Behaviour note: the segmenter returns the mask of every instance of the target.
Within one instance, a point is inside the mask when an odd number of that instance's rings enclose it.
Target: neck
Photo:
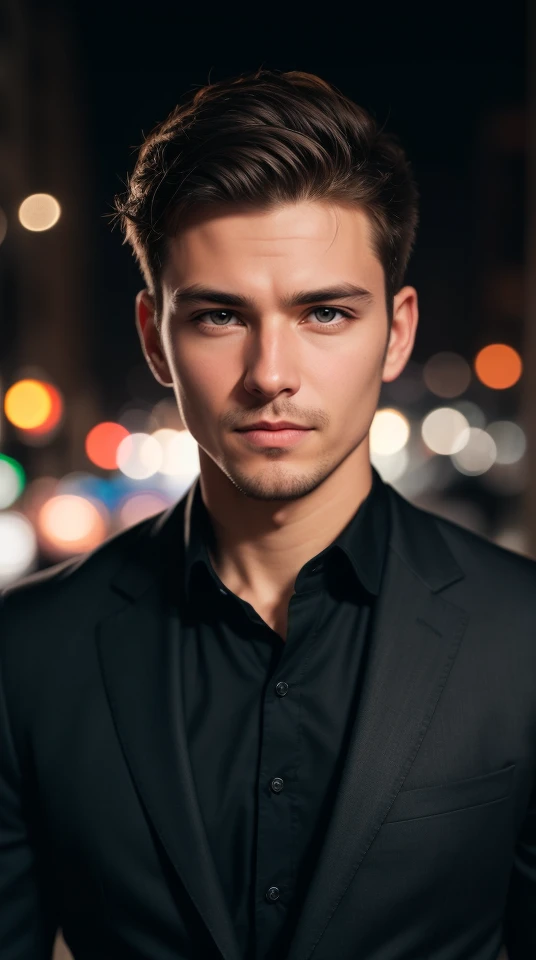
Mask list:
[[[370,491],[372,479],[368,442],[364,442],[317,487],[303,498],[287,501],[264,501],[246,497],[200,448],[200,478],[202,497],[212,522],[216,543],[212,563],[222,582],[236,594],[245,598],[262,598],[267,605],[274,606],[291,597],[296,576],[304,564],[330,544],[346,526]]]

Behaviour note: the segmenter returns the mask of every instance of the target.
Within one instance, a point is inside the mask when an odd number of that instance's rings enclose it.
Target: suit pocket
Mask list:
[[[399,792],[386,818],[384,823],[427,817],[458,811],[501,800],[508,796],[512,786],[515,763],[506,767],[478,776],[450,782],[443,785],[403,790]]]

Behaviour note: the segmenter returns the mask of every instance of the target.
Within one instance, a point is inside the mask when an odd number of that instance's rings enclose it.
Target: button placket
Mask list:
[[[292,839],[291,824],[291,791],[287,794],[285,781],[282,776],[273,775],[274,770],[287,762],[295,734],[298,716],[297,705],[292,703],[279,704],[280,699],[286,697],[291,689],[288,681],[280,680],[266,690],[264,708],[264,731],[265,737],[262,748],[263,755],[260,769],[259,802],[258,865],[264,865],[257,877],[258,897],[256,911],[256,922],[257,934],[261,940],[272,941],[281,922],[281,910],[286,910],[288,906],[285,895],[288,885],[292,883],[292,864],[290,845]],[[279,904],[275,911],[266,909],[268,904]]]

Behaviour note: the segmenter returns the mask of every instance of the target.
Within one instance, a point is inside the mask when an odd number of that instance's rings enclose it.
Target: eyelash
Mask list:
[[[319,322],[314,325],[332,330],[341,328],[354,319],[352,315],[346,311],[335,307],[321,305],[313,308],[308,316],[316,311],[325,309],[332,310],[341,314],[344,319],[335,323],[323,323]],[[198,326],[202,325],[204,322],[202,318],[213,313],[228,312],[231,318],[237,315],[222,308],[222,310],[205,311],[190,318],[192,323]],[[205,324],[213,329],[228,329],[230,325],[225,324],[219,325]]]

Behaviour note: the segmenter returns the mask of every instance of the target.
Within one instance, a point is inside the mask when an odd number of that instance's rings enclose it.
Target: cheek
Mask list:
[[[381,384],[382,364],[381,366],[382,352],[373,347],[358,350],[349,350],[334,357],[325,358],[324,362],[319,370],[319,380],[327,405],[340,410],[348,407],[356,409],[355,404],[359,403],[358,409],[375,407]]]
[[[229,363],[222,363],[222,358],[215,353],[213,357],[208,350],[197,351],[189,345],[184,348],[175,348],[173,370],[176,387],[185,414],[191,420],[198,421],[204,412],[217,412],[221,407],[223,401],[227,398],[232,387],[230,380],[231,372]]]

